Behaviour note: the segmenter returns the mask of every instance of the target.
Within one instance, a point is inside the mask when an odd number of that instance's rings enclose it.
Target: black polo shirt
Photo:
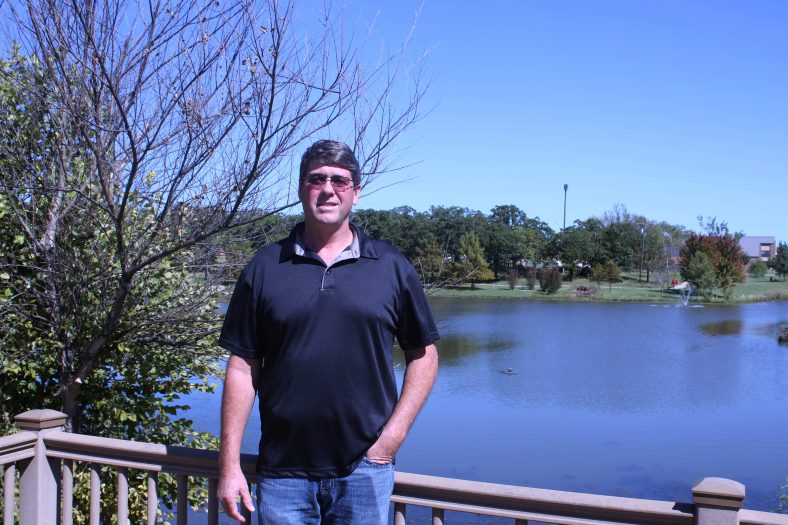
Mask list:
[[[233,354],[261,360],[259,403],[262,430],[257,467],[261,474],[272,477],[342,477],[352,472],[368,448],[374,443],[392,412],[398,396],[393,369],[392,349],[395,337],[404,350],[432,344],[439,336],[427,300],[412,264],[387,242],[370,239],[355,225],[358,253],[327,266],[315,254],[296,249],[296,232],[304,227],[300,223],[286,240],[262,248],[243,271],[235,287],[218,343]]]

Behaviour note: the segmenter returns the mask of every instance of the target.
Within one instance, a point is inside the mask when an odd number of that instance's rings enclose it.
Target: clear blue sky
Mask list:
[[[438,106],[399,143],[407,149],[402,163],[419,163],[401,172],[378,179],[370,191],[400,178],[411,180],[379,191],[361,200],[358,207],[388,209],[404,204],[424,212],[432,205],[467,207],[487,213],[495,205],[512,204],[560,229],[563,215],[563,185],[568,183],[567,224],[601,214],[621,202],[632,212],[698,230],[697,215],[714,216],[748,235],[771,235],[788,242],[788,29],[788,1],[639,0],[477,1],[426,0],[416,32],[417,46],[431,49],[427,64],[434,81],[427,101]],[[405,34],[420,0],[354,2],[349,7],[369,14],[379,9],[375,35],[389,40]]]

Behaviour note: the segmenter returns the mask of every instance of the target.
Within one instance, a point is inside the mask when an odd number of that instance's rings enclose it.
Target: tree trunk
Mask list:
[[[66,415],[65,430],[67,432],[79,433],[79,417],[80,413],[79,406],[79,396],[81,388],[81,382],[79,380],[70,383],[63,393],[63,400],[61,410]]]

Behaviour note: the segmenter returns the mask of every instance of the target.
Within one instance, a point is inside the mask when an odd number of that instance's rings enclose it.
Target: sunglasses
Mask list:
[[[320,188],[324,186],[327,180],[329,181],[334,190],[338,192],[342,192],[347,190],[354,186],[352,178],[335,175],[336,176],[329,176],[317,174],[312,174],[305,177],[306,184],[314,188]]]

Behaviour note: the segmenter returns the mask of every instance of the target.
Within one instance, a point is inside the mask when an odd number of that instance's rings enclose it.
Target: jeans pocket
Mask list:
[[[381,463],[376,463],[372,461],[365,455],[362,459],[362,463],[363,463],[374,468],[383,469],[389,468],[393,466],[393,462]]]

